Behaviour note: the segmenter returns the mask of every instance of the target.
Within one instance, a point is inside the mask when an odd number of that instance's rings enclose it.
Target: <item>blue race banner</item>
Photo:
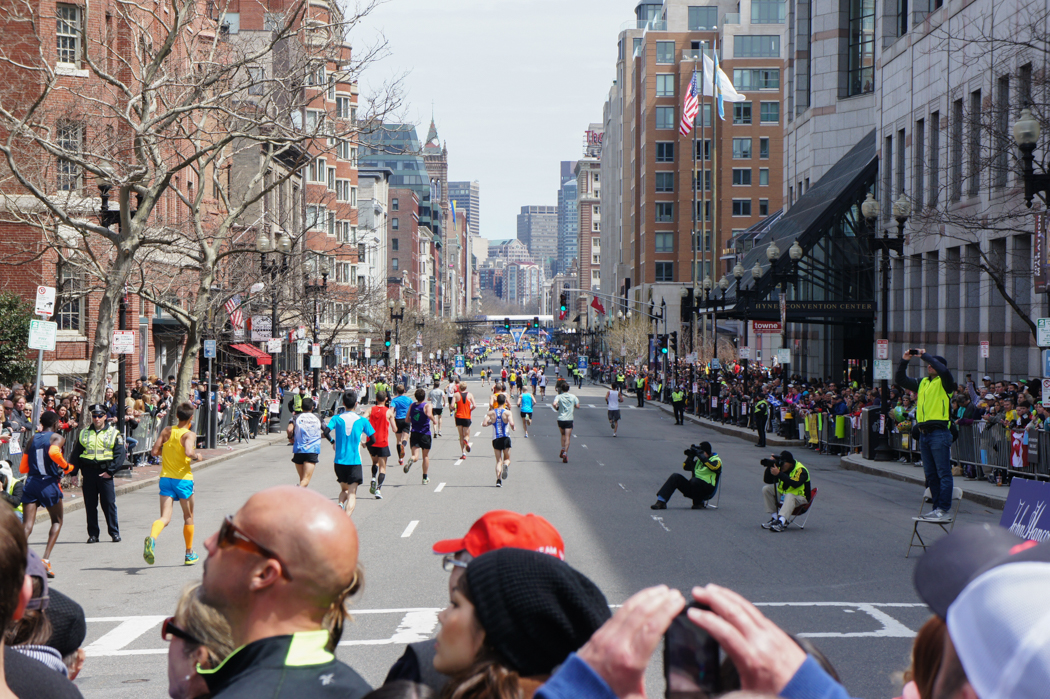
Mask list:
[[[1011,481],[1008,498],[999,524],[1021,538],[1042,542],[1050,540],[1050,514],[1047,507],[1050,502],[1050,483],[1014,477]]]

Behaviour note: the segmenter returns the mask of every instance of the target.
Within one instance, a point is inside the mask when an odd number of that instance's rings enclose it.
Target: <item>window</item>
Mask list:
[[[674,162],[674,142],[656,142],[656,162]]]
[[[895,197],[905,191],[906,187],[905,181],[906,171],[906,151],[905,147],[906,139],[906,134],[904,129],[900,129],[897,135],[897,153],[896,168],[897,190],[894,195]]]
[[[718,6],[696,6],[688,8],[688,27],[690,31],[702,29],[710,29],[718,25]]]
[[[325,225],[327,218],[326,210],[324,206],[308,205],[306,208],[306,219],[305,223],[307,229],[320,229]]]
[[[306,112],[306,130],[311,133],[319,132],[323,131],[323,127],[325,114],[322,110],[316,110],[308,109]]]
[[[696,213],[697,215],[701,209],[701,205],[703,208],[705,221],[712,221],[712,201],[706,201],[704,202],[696,202],[696,206],[694,212],[693,221],[696,222],[697,218]]]
[[[780,37],[776,35],[736,35],[734,39],[734,58],[771,57],[780,58]]]
[[[734,168],[732,171],[732,184],[735,186],[750,186],[752,183],[752,170],[749,168]]]
[[[655,76],[656,78],[656,97],[673,97],[675,93],[675,76],[668,74],[659,74]]]
[[[309,68],[306,78],[306,84],[310,86],[325,86],[327,81],[326,78],[326,70],[324,64]]]
[[[399,198],[392,198],[391,203],[391,207],[392,211],[399,211]]]
[[[656,64],[675,64],[674,53],[675,42],[671,41],[656,41]]]
[[[752,204],[750,199],[732,199],[732,216],[737,217],[748,216],[752,216]]]
[[[733,138],[732,143],[732,157],[735,159],[750,159],[752,156],[752,138]]]
[[[950,180],[951,198],[953,202],[961,199],[962,185],[962,155],[963,133],[963,101],[959,99],[954,101],[952,105],[951,126]]]
[[[908,0],[896,0],[896,20],[895,24],[896,36],[900,37],[905,35],[908,30]]]
[[[320,158],[310,163],[308,173],[308,180],[314,182],[324,182],[326,175],[326,161],[324,158]]]
[[[59,287],[58,312],[55,317],[59,330],[76,331],[82,331],[84,299],[82,295],[83,291],[83,280],[80,272],[74,267],[67,263],[60,264],[59,277]]]
[[[697,149],[696,159],[698,160],[711,161],[711,146],[712,142],[711,139],[704,139],[701,146],[701,141],[697,140],[695,141]]]
[[[712,104],[702,104],[703,126],[707,128],[712,127]],[[700,112],[698,114],[697,120],[694,121],[694,127],[699,125]]]
[[[674,204],[666,202],[658,202],[654,204],[656,222],[673,222],[673,210]]]
[[[912,180],[913,198],[917,207],[922,208],[924,201],[925,169],[925,122],[922,118],[916,121],[913,133],[913,175]]]
[[[881,168],[883,179],[882,189],[885,194],[882,198],[883,217],[889,218],[891,211],[893,196],[893,168],[892,170],[894,144],[892,135],[884,137],[884,149],[881,161],[885,166]]]
[[[348,97],[337,96],[335,101],[336,103],[336,118],[349,119],[351,115],[351,99]]]
[[[713,174],[711,170],[703,170],[703,178],[705,183],[704,187],[705,191],[711,191],[712,187],[712,176]],[[693,184],[695,190],[698,186],[699,178],[698,173],[694,172],[693,179]]]
[[[764,217],[769,215],[769,199],[759,199],[759,215]]]
[[[1020,108],[1029,107],[1032,103],[1032,64],[1028,63],[1020,67],[1018,78],[1018,100]]]
[[[79,68],[80,64],[81,52],[80,40],[82,19],[80,7],[66,4],[57,4],[56,9],[56,21],[57,59],[58,63],[70,64]]]
[[[367,246],[362,243],[358,243],[358,264],[367,264]]]
[[[655,191],[659,193],[668,193],[674,191],[674,172],[655,172]]]
[[[786,9],[784,0],[752,0],[751,7],[751,24],[781,24],[785,23]]]
[[[930,114],[929,155],[929,197],[928,205],[932,206],[936,204],[939,198],[939,169],[940,143],[940,119],[939,112],[934,112]]]
[[[733,104],[733,125],[748,125],[752,124],[752,106],[751,102],[741,102]]]
[[[391,221],[391,228],[396,231],[399,230],[399,218],[392,218]],[[396,250],[396,246],[395,244],[395,248]]]
[[[393,257],[392,259],[391,257],[391,266],[392,270],[396,271],[399,270],[399,261],[397,257]]]
[[[600,215],[600,205],[592,205],[592,216],[597,217],[601,216]]]
[[[655,262],[655,282],[673,282],[673,262]]]
[[[660,253],[673,253],[674,235],[672,232],[657,232],[654,234],[655,244],[655,252]]]
[[[395,238],[392,238],[391,241],[392,247],[392,251],[398,251],[399,249],[399,239]]]
[[[642,38],[634,38],[632,42],[632,50],[634,56],[638,56],[641,47],[643,42]]]
[[[349,201],[350,197],[351,181],[346,179],[336,179],[336,201]]]
[[[336,189],[336,167],[327,167],[326,170],[326,185],[328,190],[335,191]]]
[[[349,199],[351,207],[358,207],[357,195],[358,197],[358,188],[354,186],[350,186],[350,199]]]
[[[592,250],[600,250],[600,237],[592,237],[591,242]]]
[[[759,186],[769,186],[769,172],[770,172],[768,168],[759,168]]]
[[[78,156],[81,151],[81,146],[83,139],[83,125],[75,122],[60,122],[57,129],[57,146],[62,150],[72,156]],[[61,191],[78,191],[82,184],[82,175],[80,167],[73,160],[59,158],[57,164],[57,188]]]
[[[265,90],[265,69],[262,67],[248,67],[248,80],[249,78],[248,91],[248,95],[263,95]]]
[[[337,227],[336,212],[330,210],[327,214],[327,226],[326,231],[327,235],[335,237],[337,231]]]
[[[760,105],[760,122],[763,124],[777,124],[780,120],[780,102],[762,102]]]
[[[967,192],[968,196],[976,196],[979,191],[981,165],[980,161],[981,155],[981,90],[971,92],[970,99],[970,124],[968,138],[968,185]]]
[[[780,84],[780,69],[733,69],[733,85],[739,91],[774,90],[779,90]]]
[[[266,12],[264,15],[264,31],[280,31],[284,25],[284,18],[282,13],[274,12]]]
[[[1002,187],[1006,185],[1009,165],[1009,155],[1013,143],[1009,130],[1009,107],[1010,91],[1009,76],[1001,76],[997,82],[997,89],[995,111],[993,158],[993,184],[997,187]]]
[[[600,221],[596,219],[594,219],[593,221],[592,219],[591,231],[594,232],[600,232]]]
[[[847,96],[869,93],[874,90],[875,74],[875,0],[848,0],[847,82]]]
[[[759,155],[760,159],[769,159],[770,155],[770,139],[767,137],[762,137],[759,139],[760,143],[760,151]]]
[[[675,129],[675,107],[655,107],[656,119],[656,129]]]

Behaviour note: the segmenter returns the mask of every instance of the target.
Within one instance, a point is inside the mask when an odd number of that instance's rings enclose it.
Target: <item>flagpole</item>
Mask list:
[[[711,254],[710,267],[711,272],[714,272],[714,253],[718,236],[717,231],[719,226],[718,165],[718,154],[720,144],[718,138],[718,123],[720,119],[716,114],[719,90],[719,76],[716,63],[712,78],[713,91],[712,116],[712,190],[711,194],[712,208]],[[712,323],[712,357],[717,356],[717,329]],[[713,57],[717,55],[717,38],[711,40]]]
[[[690,350],[696,353],[695,330],[695,320],[696,312],[699,307],[697,294],[698,284],[698,272],[697,268],[700,240],[697,224],[702,217],[702,212],[698,210],[698,187],[702,188],[704,184],[702,173],[698,176],[697,169],[697,131],[700,135],[699,143],[702,149],[704,144],[703,133],[704,118],[703,101],[704,87],[703,56],[704,44],[701,40],[699,49],[700,77],[699,83],[700,127],[693,132],[693,167],[692,178],[694,182],[693,187],[693,220],[694,224],[692,238],[693,255],[692,266],[692,293],[693,305],[690,316]],[[694,76],[697,68],[697,55],[694,54]],[[701,157],[701,169],[703,161]]]

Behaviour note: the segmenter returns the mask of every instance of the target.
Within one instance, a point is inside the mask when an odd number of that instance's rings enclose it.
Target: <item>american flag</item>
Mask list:
[[[241,327],[243,324],[243,316],[241,310],[241,301],[239,295],[235,295],[226,301],[224,306],[228,313],[232,327],[236,329]]]
[[[697,72],[694,70],[690,84],[685,96],[683,108],[682,118],[680,126],[680,134],[684,136],[688,135],[691,131],[699,110]]]

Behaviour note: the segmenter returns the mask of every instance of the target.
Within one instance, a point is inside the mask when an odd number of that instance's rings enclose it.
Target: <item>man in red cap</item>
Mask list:
[[[433,545],[433,552],[442,556],[443,567],[449,574],[449,595],[455,587],[472,559],[490,551],[503,548],[518,548],[540,552],[565,560],[564,543],[558,531],[544,518],[533,514],[524,515],[506,510],[494,510],[485,514],[475,522],[464,537],[439,541]],[[384,684],[399,680],[407,680],[428,685],[439,695],[449,678],[433,669],[434,639],[410,644],[389,671]]]

